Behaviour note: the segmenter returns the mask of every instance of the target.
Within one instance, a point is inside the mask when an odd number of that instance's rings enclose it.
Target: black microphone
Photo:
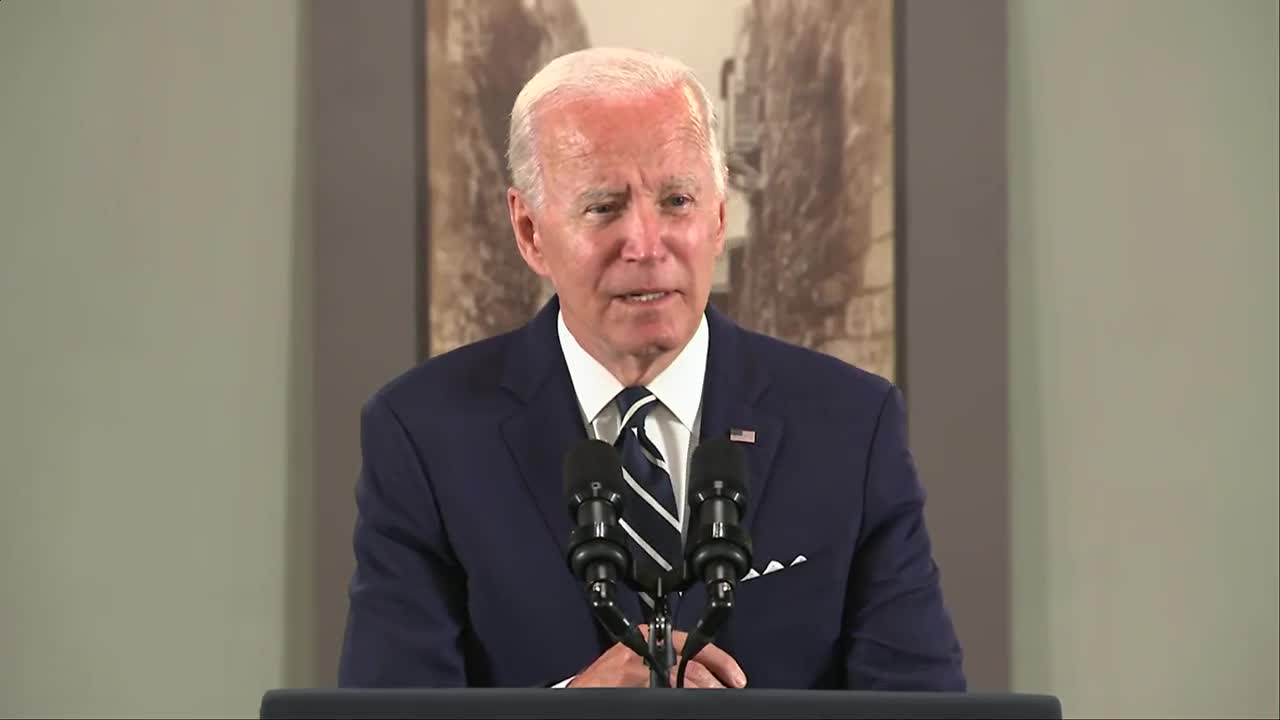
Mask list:
[[[600,440],[584,440],[571,450],[564,462],[564,483],[570,516],[576,524],[569,541],[568,560],[574,575],[588,584],[601,581],[612,581],[626,576],[631,563],[625,534],[618,524],[618,519],[622,514],[626,489],[618,456],[613,447]]]
[[[650,667],[658,667],[642,634],[626,617],[617,603],[616,580],[629,576],[631,560],[626,535],[617,522],[623,511],[626,488],[620,461],[614,447],[602,441],[587,439],[575,446],[565,458],[563,476],[569,513],[576,525],[570,536],[567,554],[568,563],[575,576],[586,584],[593,614],[614,640],[623,644],[650,663]]]
[[[750,569],[752,547],[750,539],[740,523],[747,510],[749,493],[748,473],[744,453],[739,445],[725,438],[716,438],[701,443],[694,452],[689,473],[689,505],[697,524],[687,550],[693,575],[710,585],[722,582],[737,583]]]
[[[749,485],[745,454],[740,446],[726,438],[715,438],[702,443],[696,448],[690,465],[689,482],[689,505],[696,525],[686,546],[690,571],[707,585],[708,602],[702,618],[685,642],[677,676],[677,687],[682,687],[686,664],[713,639],[734,607],[734,587],[750,569],[753,543],[741,523],[748,507]]]

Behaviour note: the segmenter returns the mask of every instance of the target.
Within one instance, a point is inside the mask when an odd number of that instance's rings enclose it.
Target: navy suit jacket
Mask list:
[[[572,526],[562,488],[562,459],[587,434],[557,337],[557,302],[554,298],[527,326],[433,358],[389,383],[369,399],[362,412],[362,470],[356,487],[355,569],[339,673],[341,687],[548,686],[581,671],[612,644],[591,615],[582,586],[567,567],[565,551]],[[750,472],[750,500],[744,523],[754,542],[753,566],[762,573],[771,559],[789,567],[739,584],[735,613],[715,641],[740,663],[752,687],[908,690],[964,690],[960,648],[944,604],[923,515],[924,496],[906,443],[903,399],[890,382],[825,355],[744,330],[709,308],[709,348],[700,437],[725,436],[732,427],[756,431],[755,444],[744,445]],[[706,604],[704,591],[697,585],[685,593],[675,612],[676,629],[691,631]],[[623,606],[634,623],[642,619],[636,593],[621,588]]]

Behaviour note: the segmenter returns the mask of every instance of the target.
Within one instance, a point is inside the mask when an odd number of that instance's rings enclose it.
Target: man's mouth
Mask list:
[[[621,298],[628,302],[641,303],[648,303],[660,300],[671,294],[669,291],[646,291],[642,292],[636,292],[623,294]]]

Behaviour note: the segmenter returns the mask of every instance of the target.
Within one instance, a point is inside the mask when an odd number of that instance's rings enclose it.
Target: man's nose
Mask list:
[[[627,221],[622,225],[622,256],[625,260],[643,262],[658,260],[666,255],[666,245],[660,220],[654,209],[633,206],[628,213]]]

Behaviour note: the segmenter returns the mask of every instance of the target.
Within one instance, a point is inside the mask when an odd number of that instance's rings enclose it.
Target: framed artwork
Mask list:
[[[589,46],[634,46],[675,56],[691,66],[716,100],[729,174],[727,249],[716,270],[712,303],[747,328],[822,351],[898,382],[899,341],[895,179],[894,6],[891,0],[647,0],[641,4],[607,0],[426,0],[424,96],[427,214],[421,246],[426,297],[421,338],[425,357],[523,325],[543,304],[553,290],[525,266],[515,247],[506,212],[506,135],[510,108],[523,84],[552,57]]]

